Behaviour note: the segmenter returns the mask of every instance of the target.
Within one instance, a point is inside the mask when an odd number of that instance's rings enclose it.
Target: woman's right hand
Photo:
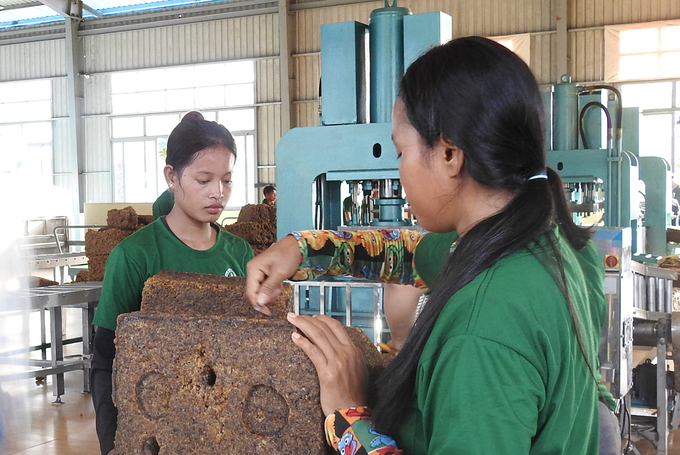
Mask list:
[[[246,296],[255,309],[266,315],[272,315],[266,305],[274,301],[281,291],[282,282],[292,276],[301,264],[302,258],[297,240],[293,237],[288,235],[272,246],[251,260],[247,265]]]

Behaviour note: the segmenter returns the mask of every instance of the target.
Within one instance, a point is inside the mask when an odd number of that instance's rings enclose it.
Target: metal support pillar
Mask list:
[[[82,7],[79,15],[75,17],[71,16],[65,18],[67,89],[67,98],[69,121],[69,154],[71,158],[73,210],[75,214],[82,213],[85,199],[85,182],[81,180],[84,173],[85,154],[84,145],[84,131],[82,118],[84,101],[84,84],[83,75],[84,61],[81,40],[78,36],[78,30],[82,17]]]
[[[666,386],[666,373],[667,343],[666,337],[659,337],[657,344],[657,371],[656,380],[657,402],[657,420],[656,424],[658,437],[657,450],[657,455],[667,455],[668,445],[668,400]]]
[[[88,393],[90,392],[90,378],[92,355],[93,339],[94,339],[92,330],[93,326],[92,323],[94,316],[96,306],[96,302],[88,302],[87,306],[81,309],[82,343],[83,367],[84,374],[83,377],[83,392]]]
[[[568,0],[556,0],[555,5],[555,13],[556,29],[557,33],[556,38],[556,50],[555,63],[556,73],[559,78],[561,75],[569,73],[568,66]]]
[[[84,100],[84,84],[82,76],[84,68],[84,57],[82,49],[82,42],[78,35],[79,26],[82,21],[82,15],[83,5],[82,0],[40,0],[40,2],[49,7],[65,18],[65,43],[67,86],[67,108],[69,119],[69,128],[68,132],[69,144],[69,155],[71,159],[72,181],[71,186],[74,216],[83,212],[85,198],[84,183],[81,179],[84,173],[85,152],[84,147],[84,130],[82,126],[82,119]]]
[[[50,318],[50,329],[51,345],[50,349],[51,353],[51,363],[53,368],[57,368],[59,366],[59,362],[63,361],[63,343],[61,326],[62,328],[62,308],[60,307],[49,308]],[[64,382],[64,376],[63,372],[60,372],[55,375],[53,382],[53,395],[57,397],[55,402],[61,402],[60,397],[65,393]]]
[[[297,121],[292,119],[293,115],[291,96],[293,85],[295,79],[294,72],[294,65],[291,51],[294,47],[295,27],[294,19],[289,8],[289,0],[279,0],[278,4],[279,10],[278,14],[279,24],[279,38],[280,56],[279,60],[280,70],[281,115],[280,113],[281,131],[282,136],[292,127],[297,126]]]

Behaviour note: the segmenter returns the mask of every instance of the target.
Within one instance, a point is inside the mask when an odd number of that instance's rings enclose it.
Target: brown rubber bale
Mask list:
[[[88,230],[85,235],[85,254],[89,257],[97,255],[108,255],[118,243],[135,231],[131,230],[123,230],[116,228],[103,228],[99,230]]]
[[[320,407],[318,379],[314,367],[304,353],[291,340],[292,325],[280,320],[218,317],[198,318],[185,318],[137,312],[119,317],[116,335],[116,353],[113,378],[114,389],[113,396],[118,412],[116,447],[118,455],[140,455],[152,453],[203,454],[299,454],[322,455],[328,454],[323,431],[324,416]]]
[[[129,206],[122,209],[112,209],[107,212],[107,226],[122,229],[135,230],[138,224],[138,215],[132,206]]]
[[[163,313],[180,314],[190,316],[237,316],[249,318],[269,318],[254,310],[245,297],[245,277],[227,277],[215,275],[170,271],[164,270],[146,281],[142,295],[141,309],[150,313]],[[272,318],[285,320],[287,313],[293,310],[292,287],[284,283],[282,292],[273,303],[268,306],[272,313]]]
[[[264,204],[247,204],[240,210],[237,222],[247,222],[270,223],[276,224],[276,207]]]
[[[223,229],[245,240],[251,244],[270,245],[276,242],[276,227],[270,223],[250,222],[237,222],[233,224],[225,226]]]

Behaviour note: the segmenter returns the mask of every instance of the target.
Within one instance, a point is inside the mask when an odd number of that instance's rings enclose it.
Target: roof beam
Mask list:
[[[93,8],[84,3],[82,3],[82,8],[90,13],[95,16],[95,17],[100,18],[104,17],[102,13],[100,11]]]
[[[49,7],[62,16],[66,18],[73,18],[82,19],[82,12],[83,6],[81,0],[40,0],[40,4],[41,3]]]

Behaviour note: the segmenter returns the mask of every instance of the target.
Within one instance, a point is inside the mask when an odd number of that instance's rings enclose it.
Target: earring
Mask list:
[[[169,186],[169,188],[173,187],[173,183],[170,183]]]

